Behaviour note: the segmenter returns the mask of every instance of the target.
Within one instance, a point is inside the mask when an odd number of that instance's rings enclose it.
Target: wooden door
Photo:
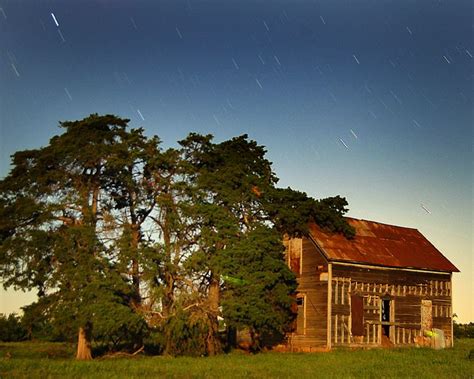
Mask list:
[[[364,336],[364,331],[363,318],[364,314],[363,297],[358,295],[351,295],[351,330],[353,336]]]
[[[432,301],[430,300],[422,300],[421,303],[421,330],[428,330],[432,329],[433,325],[432,312]]]

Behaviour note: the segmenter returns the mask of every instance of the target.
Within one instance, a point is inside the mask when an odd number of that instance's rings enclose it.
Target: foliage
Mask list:
[[[196,356],[204,356],[208,353],[205,339],[202,337],[208,335],[209,325],[209,321],[206,314],[199,312],[191,312],[178,309],[173,317],[168,318],[161,328],[161,330],[167,342],[167,353],[175,356],[179,355]]]
[[[457,323],[455,320],[453,326],[454,337],[457,338],[474,338],[474,323],[472,322],[464,324]]]
[[[16,342],[26,340],[28,336],[26,328],[22,325],[20,317],[15,314],[11,314],[7,316],[3,314],[0,314],[0,341],[9,342]]]
[[[227,325],[241,330],[249,327],[254,338],[255,348],[258,348],[263,334],[272,335],[281,335],[286,331],[293,318],[291,307],[293,300],[290,296],[297,289],[294,274],[290,272],[284,262],[283,249],[280,235],[276,230],[263,226],[259,226],[250,232],[226,253],[227,263],[223,268],[223,272],[238,276],[241,282],[226,282],[222,298],[223,317]]]
[[[49,310],[54,323],[66,330],[82,328],[87,331],[86,335],[96,327],[111,332],[111,326],[105,326],[111,319],[119,325],[136,323],[136,318],[129,308],[129,302],[133,293],[126,278],[121,276],[115,251],[110,248],[104,228],[104,215],[110,213],[112,195],[109,191],[111,185],[116,183],[112,164],[123,151],[127,121],[110,115],[104,116],[92,115],[83,120],[59,123],[66,132],[52,138],[48,146],[35,150],[14,153],[12,172],[0,184],[1,200],[7,210],[8,217],[2,227],[3,240],[0,250],[1,275],[6,286],[28,289],[37,288],[39,297],[49,299]]]
[[[54,297],[43,296],[33,303],[22,308],[23,312],[23,316],[21,318],[22,325],[26,328],[29,341],[30,340],[38,340],[56,342],[73,341],[76,336],[76,330],[65,330],[64,326],[59,325],[55,325],[53,315],[54,304],[52,304]]]
[[[31,338],[73,339],[79,329],[79,338],[92,339],[114,350],[125,344],[140,346],[150,328],[160,330],[165,338],[164,349],[167,354],[214,354],[221,351],[218,320],[221,316],[230,328],[249,328],[257,345],[263,334],[283,334],[294,317],[291,306],[296,285],[295,277],[284,263],[282,235],[299,236],[308,234],[308,222],[315,222],[330,231],[342,233],[350,239],[354,232],[344,219],[347,201],[339,196],[316,201],[298,190],[276,188],[277,178],[267,157],[265,148],[243,135],[218,143],[209,135],[190,134],[177,148],[161,149],[159,137],[146,137],[141,129],[127,129],[128,120],[111,115],[93,114],[83,120],[60,122],[63,133],[52,138],[46,147],[14,153],[11,173],[0,182],[0,276],[5,287],[37,289],[39,301],[25,310],[25,325]],[[91,356],[78,349],[78,355]]]
[[[308,223],[312,221],[331,231],[344,233],[348,237],[353,237],[354,231],[342,217],[346,210],[347,202],[340,196],[319,201],[312,199],[302,192],[276,187],[277,178],[266,156],[266,149],[244,135],[219,143],[214,143],[211,136],[201,136],[192,134],[185,140],[180,142],[191,165],[191,187],[196,195],[200,231],[197,241],[198,250],[188,260],[194,269],[206,273],[209,311],[216,313],[217,299],[221,298],[222,314],[229,327],[249,328],[257,345],[261,334],[282,334],[295,317],[291,309],[292,295],[297,287],[295,277],[284,263],[282,235],[299,236],[308,234]],[[217,328],[214,324],[213,333],[217,341]],[[247,285],[239,285],[237,281],[243,281]]]

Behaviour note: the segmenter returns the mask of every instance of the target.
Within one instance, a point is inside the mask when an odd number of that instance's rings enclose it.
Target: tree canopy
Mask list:
[[[78,331],[78,359],[91,359],[91,338],[109,341],[115,346],[119,340],[128,340],[139,346],[150,331],[161,334],[165,353],[216,354],[222,350],[218,321],[223,319],[227,328],[248,328],[254,337],[256,349],[263,334],[284,334],[294,317],[292,306],[296,283],[295,277],[285,263],[282,235],[302,236],[308,233],[308,222],[312,221],[329,230],[351,238],[355,233],[344,219],[347,201],[339,196],[320,200],[312,199],[302,192],[276,187],[278,179],[265,155],[266,149],[243,135],[216,144],[211,136],[192,133],[175,148],[163,149],[159,137],[146,137],[142,129],[127,129],[128,120],[111,115],[93,114],[83,120],[59,123],[63,133],[52,138],[47,146],[33,150],[19,151],[12,156],[12,171],[0,183],[0,273],[4,286],[20,289],[37,289],[38,305],[30,309],[30,314],[43,313],[59,328]]]

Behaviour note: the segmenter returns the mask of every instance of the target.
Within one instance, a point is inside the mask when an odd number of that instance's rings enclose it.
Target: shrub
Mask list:
[[[15,314],[11,314],[7,316],[3,314],[0,314],[0,341],[7,342],[12,342],[23,341],[27,339],[28,334],[26,328],[22,325],[20,317]]]

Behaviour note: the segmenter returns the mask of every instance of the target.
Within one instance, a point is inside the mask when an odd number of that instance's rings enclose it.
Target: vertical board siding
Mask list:
[[[450,275],[444,274],[365,268],[354,266],[338,265],[336,262],[333,266],[333,289],[338,293],[333,295],[332,320],[340,320],[341,316],[346,316],[348,312],[341,299],[356,295],[363,297],[363,327],[364,332],[362,341],[352,338],[352,343],[377,344],[382,344],[382,333],[380,312],[381,298],[391,299],[391,316],[394,320],[390,320],[390,341],[395,344],[402,345],[415,344],[415,338],[423,334],[421,322],[422,300],[430,300],[433,305],[433,316],[432,327],[442,329],[449,345],[452,340],[451,324],[452,320]],[[333,342],[339,345],[349,343],[341,341],[341,330],[338,323],[338,332],[333,332]],[[347,293],[341,293],[341,283],[347,283],[350,279],[350,287],[342,290]],[[349,309],[349,315],[354,311]],[[346,337],[344,341],[351,340]]]
[[[327,261],[319,252],[311,241],[303,238],[302,245],[302,260],[301,275],[297,278],[298,284],[298,292],[305,295],[306,318],[304,335],[297,335],[293,333],[289,335],[290,343],[293,349],[308,349],[313,347],[318,348],[325,347],[327,343],[327,315],[328,311],[327,304],[327,297],[328,293],[327,280],[320,280],[321,274],[327,274],[328,270]]]

